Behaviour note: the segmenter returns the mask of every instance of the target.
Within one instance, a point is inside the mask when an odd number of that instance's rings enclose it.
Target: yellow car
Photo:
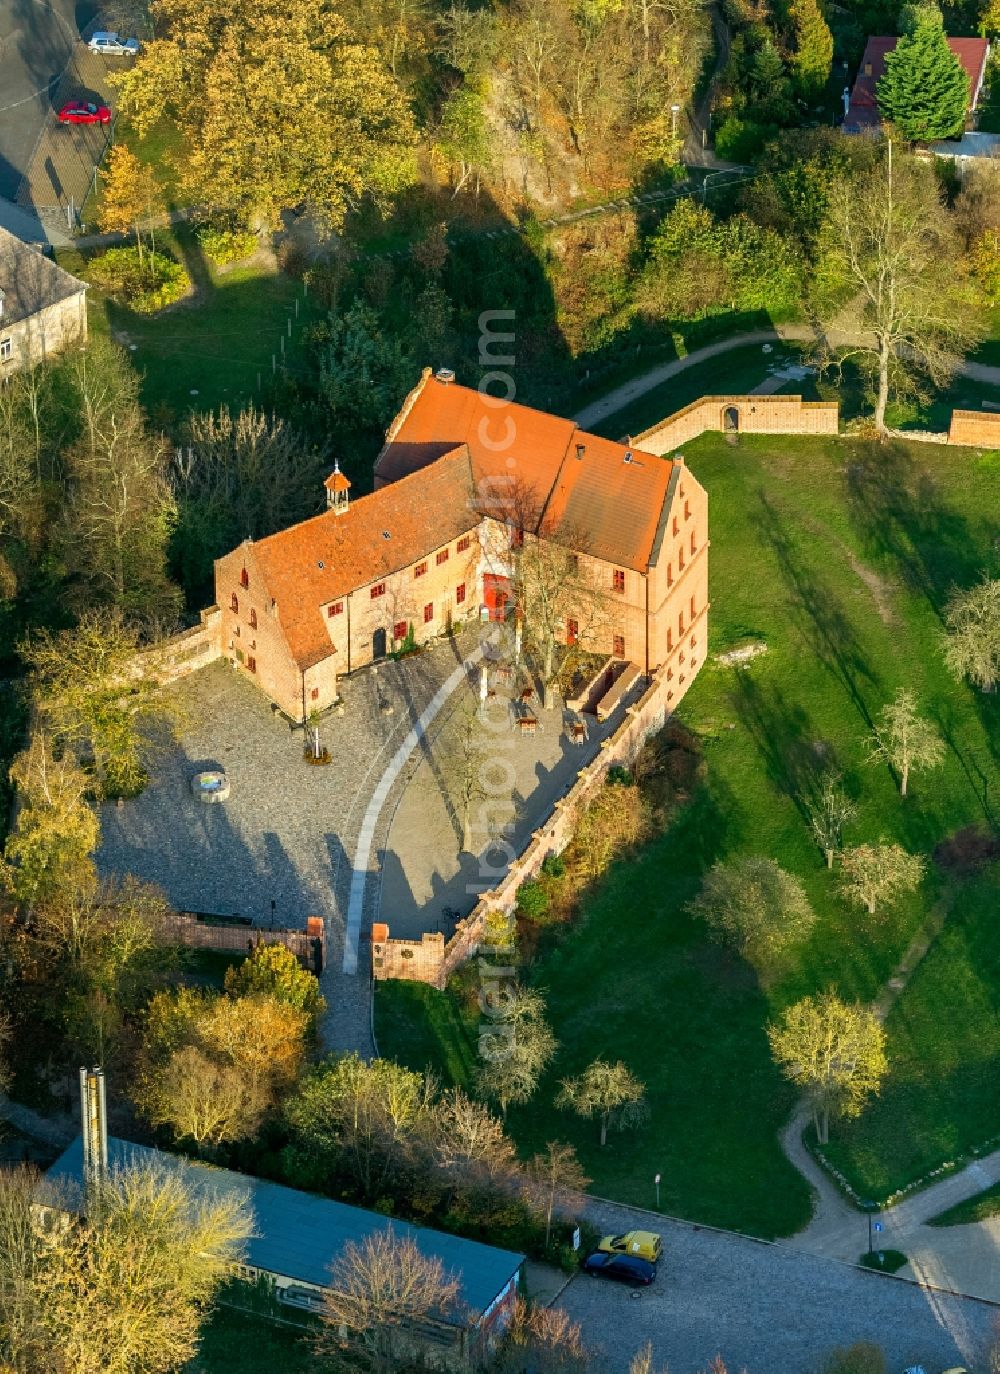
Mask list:
[[[641,1230],[636,1230],[618,1235],[609,1235],[602,1238],[597,1247],[601,1252],[639,1257],[655,1264],[659,1261],[662,1255],[662,1241],[659,1234]]]

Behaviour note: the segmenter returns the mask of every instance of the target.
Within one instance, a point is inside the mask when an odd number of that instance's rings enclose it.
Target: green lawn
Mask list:
[[[186,1368],[188,1374],[306,1374],[316,1368],[315,1356],[300,1330],[272,1322],[253,1314],[224,1307],[217,1307],[203,1329],[200,1353]]]
[[[1000,1214],[1000,1182],[978,1194],[961,1202],[930,1220],[928,1224],[938,1226],[962,1225],[982,1221]]]
[[[272,359],[293,369],[301,364],[297,352],[305,324],[312,316],[312,302],[303,297],[302,285],[255,258],[220,271],[203,257],[191,230],[183,225],[157,235],[157,241],[186,265],[199,293],[154,316],[143,316],[116,305],[93,287],[88,294],[91,327],[100,334],[110,331],[128,348],[143,377],[143,400],[155,421],[165,424],[193,407],[204,411],[225,402],[236,408],[258,394],[258,377],[265,388],[272,373]],[[60,265],[87,279],[87,260],[80,252],[69,250],[57,254]],[[292,322],[292,338],[286,334],[289,318]],[[287,353],[280,353],[283,336]]]
[[[873,998],[924,917],[951,880],[931,863],[921,892],[875,922],[843,906],[810,837],[800,802],[828,762],[840,768],[860,810],[847,840],[894,839],[923,854],[959,827],[983,822],[1000,784],[1000,703],[953,684],[940,661],[940,605],[954,581],[969,583],[988,565],[996,533],[996,461],[926,444],[869,447],[843,440],[744,438],[735,447],[709,434],[684,449],[691,468],[710,490],[712,649],[716,653],[750,636],[767,642],[768,653],[743,670],[706,664],[679,713],[704,741],[707,781],[665,831],[586,896],[579,924],[530,971],[548,995],[550,1018],[563,1048],[530,1107],[510,1114],[510,1127],[525,1154],[556,1136],[574,1141],[598,1193],[649,1206],[658,1171],[664,1211],[769,1236],[790,1234],[809,1217],[808,1190],[779,1150],[777,1135],[794,1097],[772,1066],[764,1031],[768,1019],[803,994],[832,984],[846,997]],[[957,890],[948,927],[888,1022],[891,1074],[883,1097],[850,1129],[837,1129],[831,1151],[860,1189],[898,1185],[1000,1129],[999,1058],[1000,951],[991,954],[1000,877],[995,868]],[[715,945],[685,909],[709,863],[737,852],[768,854],[802,878],[819,918],[807,945],[769,982]],[[652,1112],[649,1126],[598,1149],[595,1128],[551,1107],[557,1081],[598,1055],[621,1057],[645,1080]],[[450,1063],[466,1063],[468,1037],[441,995],[389,985],[378,988],[377,1021],[382,1051],[454,1076]],[[915,777],[904,801],[886,769],[866,763],[865,737],[880,706],[902,686],[911,687],[948,742],[947,761],[934,774]]]

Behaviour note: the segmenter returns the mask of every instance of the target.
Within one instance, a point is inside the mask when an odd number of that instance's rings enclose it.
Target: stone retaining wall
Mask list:
[[[565,796],[557,801],[547,822],[534,833],[523,851],[494,889],[483,895],[468,918],[459,922],[454,935],[446,943],[441,933],[425,934],[418,940],[393,939],[386,923],[372,923],[372,973],[376,979],[401,978],[425,982],[442,989],[450,975],[475,954],[488,913],[494,911],[513,912],[520,884],[537,875],[546,856],[562,852],[574,835],[580,815],[604,784],[608,769],[615,764],[629,765],[648,736],[662,729],[668,714],[668,693],[671,711],[685,692],[662,671],[654,675],[639,701],[626,708],[621,724],[601,745],[599,755],[580,771],[574,785]]]
[[[199,948],[248,955],[256,946],[280,944],[292,951],[303,966],[319,976],[325,964],[325,927],[322,917],[308,917],[306,930],[279,929],[267,930],[258,927],[239,925],[215,925],[198,919],[194,913],[175,912],[167,920],[164,933],[168,941],[189,948]]]
[[[758,434],[836,435],[839,431],[839,406],[837,402],[805,402],[800,395],[742,395],[738,396],[708,396],[696,401],[630,440],[636,447],[658,455],[670,452],[707,431]]]
[[[221,657],[221,612],[216,605],[200,611],[200,624],[163,640],[152,649],[143,651],[136,660],[136,673],[141,663],[143,670],[151,670],[161,684],[178,681]]]

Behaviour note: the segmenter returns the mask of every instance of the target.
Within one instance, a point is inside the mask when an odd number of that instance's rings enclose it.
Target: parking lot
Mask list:
[[[921,1364],[931,1374],[959,1364],[976,1374],[988,1368],[985,1352],[994,1338],[998,1310],[990,1304],[922,1289],[915,1285],[800,1252],[787,1245],[774,1245],[596,1202],[587,1203],[587,1218],[606,1232],[650,1226],[663,1234],[664,1254],[654,1286],[636,1291],[611,1282],[582,1275],[574,1278],[557,1303],[582,1325],[585,1342],[602,1349],[601,1368],[609,1374],[626,1374],[632,1354],[650,1339],[659,1368],[668,1364],[670,1374],[699,1374],[720,1354],[730,1374],[819,1374],[831,1349],[860,1341],[874,1341],[886,1352],[890,1374],[901,1374],[908,1365]]]
[[[89,0],[76,4],[71,0],[0,0],[0,197],[13,200],[30,165],[41,134],[52,114],[68,64],[73,59],[80,31],[94,18],[98,7]]]

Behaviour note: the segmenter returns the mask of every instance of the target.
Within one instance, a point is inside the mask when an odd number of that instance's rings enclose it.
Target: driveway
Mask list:
[[[72,54],[81,29],[92,19],[97,10],[96,4],[71,0],[0,0],[0,197],[13,201],[53,105],[53,96]]]
[[[918,1362],[932,1373],[955,1364],[981,1370],[996,1327],[997,1308],[973,1299],[948,1295],[778,1245],[665,1219],[633,1209],[588,1200],[585,1215],[604,1232],[651,1226],[663,1234],[664,1256],[655,1285],[637,1292],[582,1275],[575,1278],[555,1303],[582,1325],[585,1342],[602,1348],[599,1367],[608,1374],[626,1374],[632,1354],[648,1340],[652,1342],[658,1368],[667,1364],[671,1374],[698,1374],[720,1353],[730,1374],[818,1374],[831,1349],[864,1340],[878,1343],[886,1353],[891,1374]]]

